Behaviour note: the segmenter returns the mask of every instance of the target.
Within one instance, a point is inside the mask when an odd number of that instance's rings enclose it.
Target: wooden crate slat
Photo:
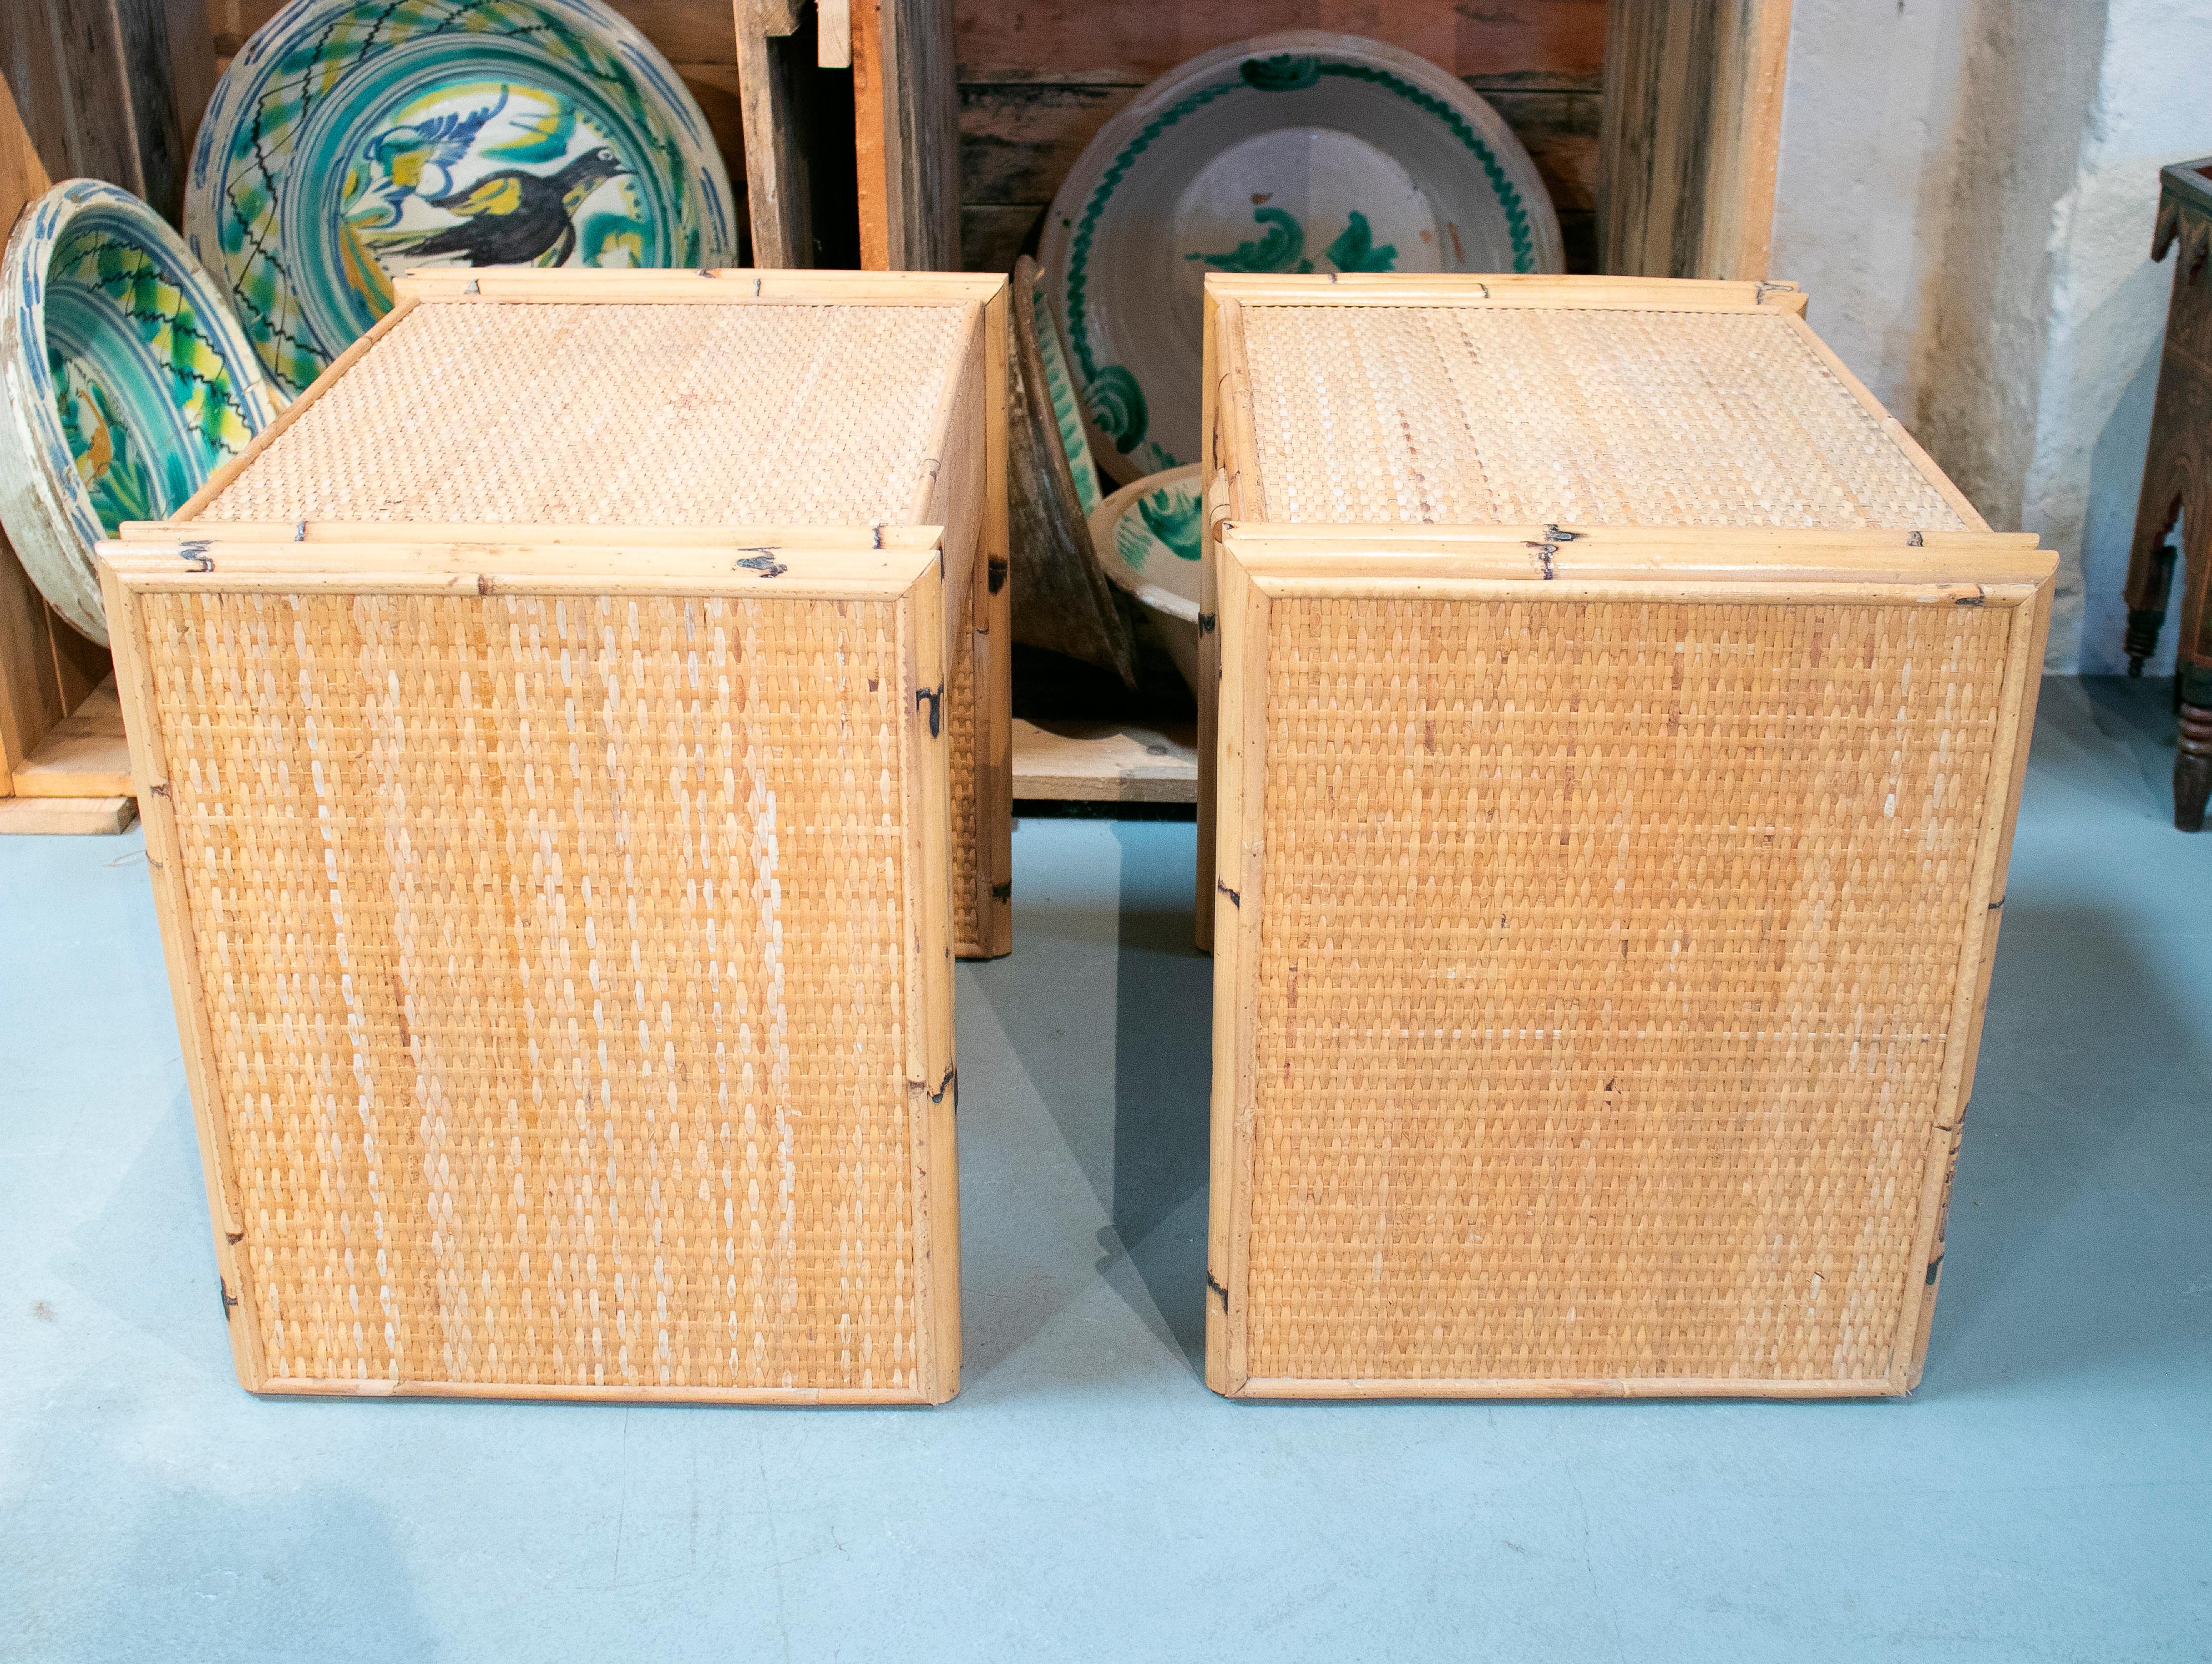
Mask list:
[[[122,714],[113,680],[110,676],[51,730],[30,756],[14,771],[14,787],[17,797],[53,799],[101,798],[131,793],[133,789]]]
[[[134,796],[125,794],[103,798],[12,798],[0,800],[0,835],[105,835],[125,831],[137,820],[137,803]]]
[[[1016,718],[1013,726],[1013,798],[1021,800],[1178,804],[1196,803],[1198,779],[1194,729],[1187,725],[1166,731],[1133,723],[1057,720],[1042,723]]]

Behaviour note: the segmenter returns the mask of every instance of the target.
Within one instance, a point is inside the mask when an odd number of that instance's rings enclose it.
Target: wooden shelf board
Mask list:
[[[41,798],[17,797],[0,799],[0,835],[107,835],[125,831],[138,817],[136,797],[123,795],[92,798]]]
[[[1018,718],[1013,721],[1013,796],[1018,799],[1146,803],[1196,803],[1198,774],[1194,726],[1182,724],[1159,730],[1133,723],[1054,720],[1044,725]]]
[[[13,791],[17,798],[55,799],[100,799],[131,795],[134,791],[120,707],[112,675],[47,734],[13,775]]]

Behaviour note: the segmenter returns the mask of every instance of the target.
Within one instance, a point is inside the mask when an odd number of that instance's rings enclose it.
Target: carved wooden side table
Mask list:
[[[2153,251],[2156,261],[2178,243],[2179,249],[2126,591],[2129,614],[2126,639],[2130,675],[2139,675],[2163,628],[2177,551],[2184,556],[2185,571],[2177,658],[2179,746],[2174,777],[2176,827],[2185,831],[2202,831],[2212,780],[2212,158],[2166,167]]]

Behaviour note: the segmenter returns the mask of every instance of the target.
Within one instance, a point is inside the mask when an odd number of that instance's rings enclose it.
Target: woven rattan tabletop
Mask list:
[[[201,512],[204,522],[298,521],[656,525],[870,525],[909,519],[933,474],[947,409],[979,323],[975,305],[480,303],[423,301],[400,320],[348,372],[333,381]]]
[[[1274,522],[1957,529],[1966,525],[1886,422],[1837,375],[1801,322],[1779,311],[1264,304],[1243,309],[1263,519]]]

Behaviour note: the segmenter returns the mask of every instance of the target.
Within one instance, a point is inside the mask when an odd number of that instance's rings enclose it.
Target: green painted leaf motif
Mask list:
[[[577,111],[574,106],[562,101],[555,111],[542,112],[532,117],[515,137],[502,143],[486,146],[483,153],[486,156],[527,162],[557,161],[565,157],[577,124]]]
[[[1148,411],[1142,391],[1133,374],[1122,366],[1111,365],[1103,367],[1085,388],[1086,404],[1093,424],[1115,443],[1118,453],[1128,454],[1144,440],[1148,425]]]
[[[1395,244],[1374,245],[1370,226],[1364,212],[1351,210],[1346,230],[1327,246],[1322,254],[1340,272],[1388,272],[1395,270],[1397,251]]]
[[[1281,208],[1256,208],[1254,220],[1266,230],[1262,239],[1241,242],[1234,251],[1224,253],[1190,253],[1186,260],[1202,260],[1206,265],[1224,270],[1250,273],[1282,272],[1291,269],[1303,252],[1304,234],[1296,217]]]
[[[1267,58],[1245,59],[1239,68],[1243,81],[1255,89],[1270,92],[1296,91],[1316,84],[1320,75],[1319,61],[1313,57],[1279,53]]]
[[[579,231],[581,263],[590,266],[623,264],[635,268],[644,264],[646,241],[651,228],[641,216],[599,212],[586,217]]]
[[[1200,500],[1196,494],[1164,489],[1139,501],[1138,507],[1146,525],[1155,539],[1182,560],[1194,562],[1200,559]]]

